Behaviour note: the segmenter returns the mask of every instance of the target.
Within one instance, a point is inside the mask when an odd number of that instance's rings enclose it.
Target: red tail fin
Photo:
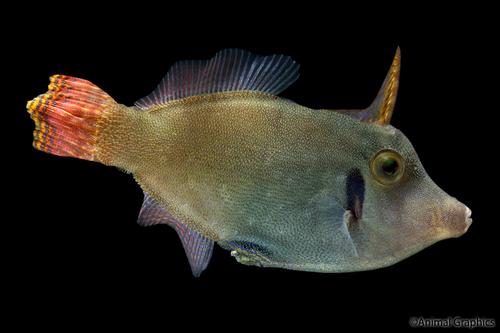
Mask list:
[[[103,121],[107,118],[107,113],[116,103],[110,96],[89,81],[68,76],[55,75],[50,78],[49,91],[27,103],[27,109],[35,123],[33,146],[37,149],[52,154],[62,156],[68,156],[95,161],[96,144]]]

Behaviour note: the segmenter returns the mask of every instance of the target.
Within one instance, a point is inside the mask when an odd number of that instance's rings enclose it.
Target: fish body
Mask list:
[[[28,110],[35,121],[34,148],[58,155],[87,159],[118,167],[132,174],[145,193],[145,200],[139,216],[140,225],[168,224],[178,232],[195,275],[199,275],[207,266],[215,242],[227,250],[242,264],[323,272],[342,272],[372,269],[393,264],[439,240],[464,234],[470,224],[470,210],[437,187],[425,172],[410,142],[401,132],[388,124],[394,107],[399,75],[399,50],[379,93],[371,106],[363,110],[313,110],[276,95],[298,78],[298,65],[286,56],[259,57],[241,50],[224,50],[208,61],[176,63],[156,90],[130,107],[118,104],[108,95],[88,81],[59,75],[52,77],[49,92],[28,103]]]

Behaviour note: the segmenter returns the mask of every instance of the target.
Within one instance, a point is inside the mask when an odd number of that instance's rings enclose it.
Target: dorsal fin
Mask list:
[[[389,124],[395,106],[399,83],[400,67],[401,56],[399,47],[398,46],[394,59],[383,83],[376,97],[370,106],[366,109],[346,110],[334,110],[337,112],[348,115],[361,121],[381,124],[382,125]]]
[[[203,270],[205,270],[211,258],[213,250],[214,242],[186,226],[171,215],[150,196],[144,191],[144,201],[137,221],[140,226],[150,226],[158,224],[166,224],[175,229],[181,241],[190,265],[192,272],[195,277],[199,277]]]
[[[272,94],[278,94],[295,82],[299,75],[298,71],[299,65],[290,57],[282,55],[258,56],[246,51],[238,49],[226,49],[217,53],[210,60],[199,60],[181,61],[174,64],[155,90],[149,95],[137,101],[135,105],[143,110],[155,105],[161,105],[173,100],[191,96],[218,92],[247,90],[264,92]]]
[[[368,109],[371,110],[372,116],[372,121],[383,125],[385,124],[389,124],[392,116],[396,101],[399,84],[399,82],[401,59],[400,48],[398,47],[392,63],[380,90],[375,99]]]

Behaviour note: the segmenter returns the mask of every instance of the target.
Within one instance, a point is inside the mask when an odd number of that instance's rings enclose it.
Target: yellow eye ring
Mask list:
[[[384,149],[376,153],[375,156],[371,159],[370,166],[371,173],[375,180],[383,185],[392,185],[399,181],[404,174],[405,164],[403,158],[397,152],[388,149]]]

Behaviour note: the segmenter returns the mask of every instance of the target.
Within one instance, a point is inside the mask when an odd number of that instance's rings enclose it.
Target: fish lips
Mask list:
[[[456,238],[461,236],[466,233],[472,223],[472,212],[468,207],[454,198],[450,197],[445,199],[443,204],[431,208],[431,224],[435,231],[438,239]]]

